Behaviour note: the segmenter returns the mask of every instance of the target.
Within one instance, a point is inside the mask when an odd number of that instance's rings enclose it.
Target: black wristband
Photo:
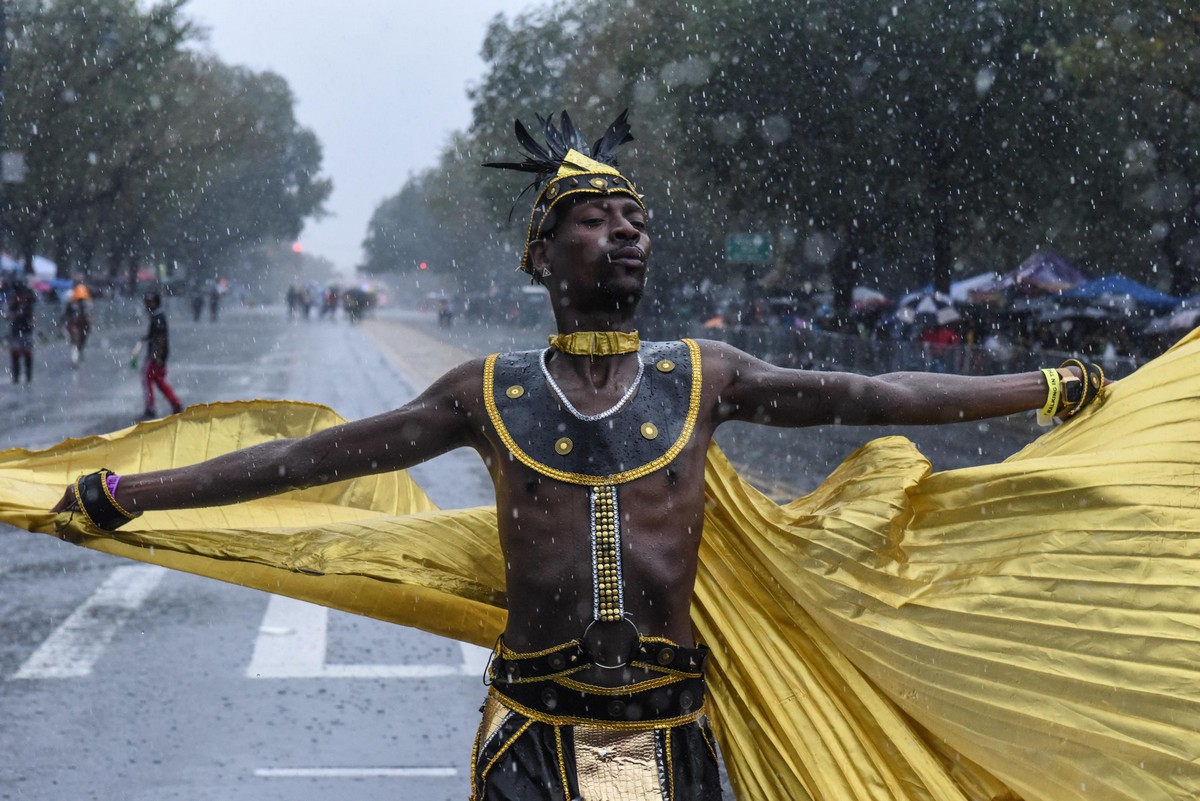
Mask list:
[[[77,503],[84,514],[96,527],[108,531],[115,530],[140,515],[129,513],[118,504],[108,489],[107,477],[112,473],[105,468],[96,472],[82,476],[75,482],[74,489]]]
[[[1059,369],[1071,366],[1077,367],[1081,373],[1081,381],[1071,383],[1077,386],[1071,389],[1071,398],[1064,406],[1065,417],[1072,417],[1098,399],[1102,400],[1102,392],[1105,382],[1105,378],[1102,368],[1093,363],[1086,364],[1077,359],[1068,359],[1061,364]]]
[[[1086,371],[1082,378],[1063,379],[1062,383],[1063,391],[1063,397],[1061,406],[1064,408],[1077,407],[1081,402],[1085,394],[1085,384],[1087,380]]]

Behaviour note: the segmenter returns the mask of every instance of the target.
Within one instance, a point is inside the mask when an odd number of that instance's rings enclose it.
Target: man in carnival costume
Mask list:
[[[710,341],[640,342],[633,319],[646,285],[652,245],[646,201],[616,164],[616,149],[632,139],[624,113],[590,147],[564,112],[558,123],[543,119],[544,148],[517,122],[524,162],[486,165],[532,172],[536,194],[520,267],[548,289],[558,332],[544,351],[498,354],[453,368],[411,402],[393,412],[251,447],[186,466],[121,476],[105,471],[85,475],[69,488],[54,512],[83,512],[85,528],[110,531],[152,510],[217,506],[406,468],[458,447],[474,448],[484,460],[496,487],[495,525],[503,556],[505,621],[485,678],[490,685],[473,756],[473,799],[658,799],[692,801],[721,797],[705,662],[721,666],[721,686],[740,686],[723,659],[738,649],[735,623],[710,630],[727,641],[712,655],[698,640],[692,591],[708,609],[710,573],[740,557],[735,548],[700,571],[705,587],[697,588],[698,554],[722,524],[707,507],[745,510],[758,503],[724,495],[708,450],[714,431],[723,422],[740,421],[792,427],[826,424],[937,424],[1040,410],[1040,415],[1071,418],[1109,392],[1100,369],[1078,362],[1025,374],[977,377],[907,372],[877,377],[775,368],[725,343]],[[750,797],[781,798],[785,785],[798,797],[960,797],[929,755],[908,757],[912,730],[885,708],[852,667],[831,680],[832,669],[810,679],[811,698],[820,697],[822,682],[840,686],[859,700],[844,705],[845,720],[869,707],[882,737],[833,724],[834,706],[810,714],[836,731],[827,741],[897,742],[897,760],[874,746],[844,752],[890,778],[836,783],[820,776],[850,775],[854,769],[809,749],[784,768],[739,750],[735,783]],[[881,561],[886,603],[855,602],[850,618],[889,614],[923,592],[904,572],[903,530],[885,521],[879,545],[867,545],[861,561]],[[767,583],[787,582],[790,574],[832,575],[864,592],[853,559],[826,559],[824,548],[794,553],[794,562]],[[906,457],[879,456],[853,486],[888,482]],[[832,495],[813,501],[824,509],[803,514],[836,516],[843,502]],[[807,659],[841,665],[819,637]],[[885,504],[916,494],[923,480],[917,472]],[[754,729],[771,732],[769,701]],[[829,594],[811,613],[843,606]],[[743,579],[735,578],[722,591],[734,598]],[[773,784],[772,770],[798,777]],[[979,770],[973,785],[996,780]],[[771,746],[786,751],[788,735]],[[783,626],[785,611],[767,626]],[[795,699],[777,697],[781,710]]]

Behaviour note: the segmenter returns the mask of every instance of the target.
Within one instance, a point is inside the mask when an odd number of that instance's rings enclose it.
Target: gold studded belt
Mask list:
[[[514,652],[506,647],[501,639],[494,651],[488,667],[487,678],[488,682],[501,682],[509,684],[573,674],[596,665],[583,640],[574,640],[551,648],[529,653]],[[702,676],[709,650],[703,646],[692,648],[680,646],[666,638],[640,637],[632,657],[628,662],[629,666],[643,668],[658,672],[698,677]]]
[[[709,652],[706,647],[685,648],[663,638],[640,638],[630,665],[656,673],[651,679],[620,687],[605,687],[576,681],[570,676],[594,665],[584,642],[577,640],[549,649],[527,654],[512,652],[500,642],[488,667],[486,681],[502,703],[533,719],[558,725],[603,723],[622,728],[642,728],[679,724],[695,718],[702,712],[705,694],[703,670]]]

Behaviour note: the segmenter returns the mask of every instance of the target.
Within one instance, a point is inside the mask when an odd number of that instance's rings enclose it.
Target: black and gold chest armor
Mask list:
[[[698,354],[692,341],[642,344],[639,355],[645,370],[635,395],[623,408],[600,420],[584,420],[571,413],[555,394],[542,372],[543,351],[530,351],[490,356],[485,363],[484,390],[489,417],[503,443],[518,461],[541,474],[560,481],[588,486],[619,485],[660,469],[677,456],[692,434],[699,403],[700,375]]]
[[[490,421],[503,444],[517,461],[548,478],[589,488],[589,500],[594,596],[593,620],[583,635],[584,644],[597,666],[622,667],[636,649],[641,635],[624,610],[624,585],[621,561],[621,521],[618,486],[668,466],[691,440],[698,414],[701,390],[699,347],[691,339],[677,342],[643,343],[638,355],[641,365],[631,398],[598,415],[581,415],[561,394],[545,370],[542,350],[489,356],[484,367],[484,397]]]

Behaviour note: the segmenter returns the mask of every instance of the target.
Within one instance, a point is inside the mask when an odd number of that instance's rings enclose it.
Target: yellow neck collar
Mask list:
[[[640,340],[637,330],[630,332],[577,332],[569,334],[550,335],[549,345],[565,353],[575,355],[606,356],[637,352],[640,347]]]

